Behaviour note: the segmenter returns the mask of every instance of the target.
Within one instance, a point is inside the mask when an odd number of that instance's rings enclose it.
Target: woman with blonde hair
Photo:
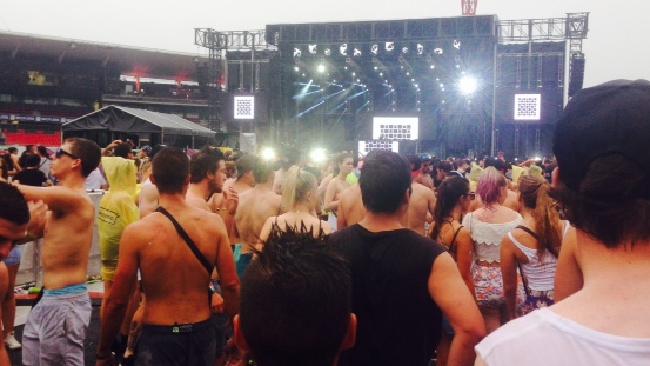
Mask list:
[[[267,240],[272,229],[276,229],[282,231],[287,231],[287,228],[291,228],[295,231],[300,232],[312,232],[315,238],[331,233],[331,229],[327,222],[318,219],[316,215],[316,207],[320,202],[317,190],[317,181],[314,175],[302,169],[298,166],[293,166],[287,171],[285,180],[283,184],[281,206],[284,213],[278,216],[267,219],[260,233],[260,239],[263,243]]]
[[[471,277],[471,282],[467,286],[473,286],[477,302],[484,317],[488,332],[495,330],[507,320],[507,311],[504,299],[502,278],[500,264],[501,257],[500,252],[501,243],[505,235],[523,222],[520,214],[501,204],[508,193],[507,182],[504,176],[493,167],[488,167],[484,171],[479,180],[477,192],[481,200],[481,207],[463,218],[462,224],[469,232],[472,240],[466,243],[462,241],[458,243],[457,261],[461,273],[466,280]]]
[[[558,257],[563,237],[568,231],[570,227],[567,222],[562,223],[554,203],[548,194],[550,187],[539,173],[532,171],[520,177],[519,182],[520,201],[522,209],[523,223],[507,234],[501,244],[501,267],[503,279],[503,289],[510,319],[514,318],[518,315],[516,310],[517,282],[517,269],[519,268],[523,281],[525,293],[525,299],[520,309],[521,316],[543,307],[555,304],[554,291],[554,283]]]

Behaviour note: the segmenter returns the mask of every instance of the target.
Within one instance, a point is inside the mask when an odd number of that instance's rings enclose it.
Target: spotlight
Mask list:
[[[300,68],[298,66],[294,66],[294,71],[296,72],[300,72]]]
[[[276,155],[275,150],[271,147],[263,147],[260,151],[260,156],[262,160],[267,161],[273,161],[276,159]]]
[[[458,87],[461,94],[466,95],[470,95],[476,92],[476,91],[478,87],[478,83],[476,79],[474,77],[470,76],[464,76],[459,82]]]
[[[435,65],[431,64],[433,65],[430,65],[430,69],[435,69]]]
[[[356,76],[356,72],[352,72],[352,76]]]
[[[410,72],[407,71],[406,74],[408,76],[410,76]]]
[[[317,67],[318,74],[319,73],[324,73],[326,70],[326,68],[324,64],[319,64]]]
[[[374,70],[378,70],[378,66],[374,66]]]
[[[347,70],[348,70],[348,66],[344,66],[344,69]]]
[[[327,153],[326,149],[318,147],[312,149],[309,154],[309,157],[312,162],[319,164],[325,162],[327,159]]]
[[[300,49],[298,48],[294,48],[294,50],[293,54],[294,58],[296,58],[301,57],[302,53]]]
[[[381,72],[379,73],[380,77],[383,77],[383,72]]]
[[[340,47],[340,54],[344,56],[347,56],[348,45],[346,44],[342,44]]]
[[[317,45],[308,45],[308,49],[310,54],[316,54],[317,52]]]

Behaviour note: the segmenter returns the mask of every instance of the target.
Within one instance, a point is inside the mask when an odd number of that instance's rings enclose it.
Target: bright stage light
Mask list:
[[[296,72],[300,72],[300,68],[298,66],[294,66],[294,71]]]
[[[430,65],[430,69],[435,69],[435,65],[431,64],[433,65]]]
[[[309,154],[309,159],[313,162],[318,164],[321,163],[325,162],[327,159],[327,150],[324,148],[317,147],[312,149]]]
[[[276,159],[276,155],[275,150],[271,147],[263,147],[260,151],[260,158],[265,161],[273,161]]]
[[[318,74],[319,73],[323,73],[327,70],[326,69],[324,64],[319,64],[317,67]]]
[[[459,91],[464,95],[470,95],[476,92],[476,91],[478,87],[478,82],[474,77],[470,76],[463,76],[458,85]]]

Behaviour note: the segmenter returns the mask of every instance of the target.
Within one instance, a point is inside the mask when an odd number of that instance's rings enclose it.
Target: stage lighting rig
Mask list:
[[[460,93],[467,96],[467,95],[471,95],[475,93],[478,88],[478,81],[474,77],[466,75],[461,78],[458,84],[458,86]]]
[[[339,49],[341,55],[346,56],[347,56],[348,52],[348,45],[346,44],[342,44]]]

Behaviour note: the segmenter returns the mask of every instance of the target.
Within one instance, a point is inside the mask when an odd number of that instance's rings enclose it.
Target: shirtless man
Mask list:
[[[41,257],[44,275],[44,292],[42,300],[31,311],[24,329],[22,359],[23,365],[84,365],[84,342],[91,315],[92,309],[86,286],[89,252],[91,247],[95,214],[94,204],[85,192],[85,178],[99,165],[101,154],[99,146],[90,140],[74,138],[66,140],[62,147],[56,152],[52,167],[53,176],[60,182],[59,186],[46,188],[40,187],[18,186],[28,200],[42,200],[49,208]]]
[[[274,179],[274,174],[270,164],[257,158],[253,171],[255,180],[257,183],[254,188],[242,194],[239,203],[235,216],[236,227],[243,244],[242,251],[240,258],[237,264],[237,272],[242,274],[252,259],[253,255],[253,249],[260,250],[262,249],[259,235],[264,224],[268,218],[278,216],[281,212],[281,196],[273,192],[272,188]]]
[[[186,200],[188,205],[210,211],[210,208],[207,201],[214,193],[220,192],[224,184],[226,171],[226,166],[224,158],[220,151],[216,150],[210,153],[205,152],[201,152],[192,157],[190,164],[190,184],[187,191]]]
[[[354,225],[363,219],[366,213],[362,200],[360,187],[359,185],[355,185],[344,190],[340,195],[339,206],[337,210],[337,230],[341,230],[349,226]]]
[[[4,182],[0,182],[0,299],[4,299],[9,291],[8,286],[9,278],[8,269],[4,261],[7,258],[14,247],[16,242],[24,240],[27,235],[28,223],[30,220],[30,214],[26,200],[16,187]],[[7,366],[11,364],[4,344],[0,344],[0,365]],[[0,318],[5,314],[0,313]],[[4,324],[6,330],[8,324]],[[13,293],[13,288],[10,292]]]
[[[229,194],[232,196],[234,195],[238,201],[238,196],[251,189],[255,186],[255,180],[253,172],[254,162],[254,157],[245,155],[236,161],[236,178],[227,180],[224,185],[224,193],[219,200],[216,196],[214,199],[213,207],[219,203],[223,206],[224,202],[224,198],[227,199]],[[236,229],[234,216],[236,211],[226,210],[221,210],[222,218],[224,219],[230,241],[235,245],[240,243],[240,239]]]
[[[265,221],[270,217],[277,216],[281,213],[280,209],[281,203],[281,196],[272,191],[272,187],[274,180],[274,173],[271,166],[267,163],[258,159],[255,163],[254,172],[255,181],[258,182],[254,188],[242,194],[235,216],[236,225],[241,238],[246,246],[243,249],[243,253],[249,252],[254,248],[261,250],[259,239],[259,234]]]
[[[350,186],[346,179],[348,175],[354,169],[354,159],[350,154],[344,153],[338,156],[335,162],[338,168],[338,174],[329,182],[325,196],[323,207],[325,211],[335,211],[338,207],[341,193]]]
[[[189,182],[189,162],[184,152],[169,148],[158,153],[154,159],[152,181],[158,189],[160,196],[160,207],[153,213],[128,227],[123,234],[120,246],[120,259],[112,290],[108,297],[102,319],[101,337],[98,348],[97,365],[113,364],[110,346],[118,330],[129,300],[129,296],[139,268],[142,275],[142,285],[147,295],[142,328],[135,365],[213,365],[215,361],[216,343],[216,329],[209,321],[211,311],[208,301],[208,289],[211,274],[206,265],[215,266],[220,276],[226,312],[232,315],[238,311],[239,282],[234,270],[234,263],[225,228],[218,215],[188,205],[185,198]],[[172,215],[194,243],[207,263],[203,264],[192,251],[163,212]]]
[[[412,230],[425,237],[425,221],[429,222],[432,221],[435,208],[435,203],[436,199],[433,191],[423,185],[414,182],[411,186],[411,193],[407,213],[407,227]]]

